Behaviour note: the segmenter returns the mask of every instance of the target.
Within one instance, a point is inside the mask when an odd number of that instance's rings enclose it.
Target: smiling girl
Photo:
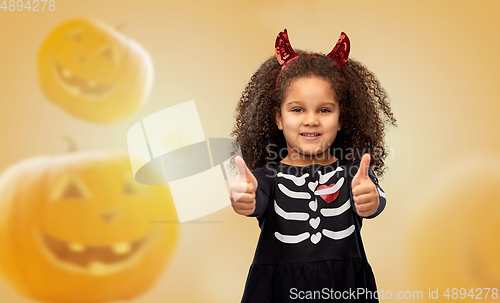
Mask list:
[[[234,159],[240,175],[231,187],[231,202],[236,213],[257,218],[261,231],[254,259],[248,275],[242,302],[286,302],[304,299],[309,301],[336,300],[344,302],[378,302],[377,289],[374,276],[365,254],[360,232],[363,218],[373,218],[382,212],[386,203],[385,194],[380,187],[375,172],[380,177],[384,171],[384,160],[387,156],[383,141],[385,125],[396,125],[386,94],[373,74],[360,63],[348,58],[350,47],[349,38],[343,32],[333,50],[327,55],[292,50],[285,29],[276,39],[276,55],[264,62],[250,80],[238,104],[236,125],[232,133],[241,147],[243,158],[238,156]]]

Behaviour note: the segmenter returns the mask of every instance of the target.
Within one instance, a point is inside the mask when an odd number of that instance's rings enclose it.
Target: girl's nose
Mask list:
[[[306,125],[314,126],[319,124],[319,120],[316,114],[314,113],[309,113],[311,114],[307,114],[305,118],[304,123]]]

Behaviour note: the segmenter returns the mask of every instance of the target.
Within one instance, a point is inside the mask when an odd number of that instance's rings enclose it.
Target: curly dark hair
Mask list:
[[[384,132],[386,124],[396,126],[396,121],[391,110],[387,94],[380,84],[375,75],[359,62],[349,58],[341,70],[345,78],[345,83],[337,64],[323,54],[296,50],[298,58],[289,63],[281,72],[278,83],[275,82],[282,68],[275,56],[266,60],[252,76],[243,92],[236,109],[236,123],[231,133],[236,142],[233,149],[233,155],[240,145],[243,159],[251,170],[264,165],[269,161],[271,154],[278,154],[280,158],[285,158],[278,152],[288,147],[282,131],[277,128],[275,117],[276,111],[280,111],[285,91],[292,81],[298,78],[315,76],[323,79],[329,83],[339,104],[340,110],[340,121],[342,127],[330,149],[330,153],[340,159],[359,160],[366,151],[372,155],[370,166],[378,176],[382,176],[385,170],[384,164],[387,154],[384,144]]]

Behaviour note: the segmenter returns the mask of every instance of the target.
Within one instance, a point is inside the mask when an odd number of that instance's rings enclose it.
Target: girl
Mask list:
[[[348,58],[350,47],[349,38],[343,33],[332,51],[328,55],[292,50],[286,29],[278,35],[275,47],[276,55],[264,62],[248,83],[238,104],[236,126],[231,134],[241,147],[242,156],[234,159],[240,175],[231,188],[232,207],[238,214],[257,217],[261,231],[254,259],[249,271],[242,302],[286,302],[304,299],[310,301],[379,302],[374,276],[365,254],[360,233],[363,218],[374,218],[384,209],[386,201],[375,174],[382,176],[384,172],[384,160],[387,156],[383,141],[385,125],[396,125],[386,94],[374,75],[360,63]]]

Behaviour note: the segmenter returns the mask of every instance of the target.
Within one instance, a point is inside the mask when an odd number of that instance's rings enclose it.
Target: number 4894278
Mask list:
[[[33,11],[44,11],[48,1],[48,11],[55,11],[55,0],[32,0],[34,1],[28,0],[25,4],[23,0],[4,0],[0,8],[6,11],[20,11],[24,10]]]

